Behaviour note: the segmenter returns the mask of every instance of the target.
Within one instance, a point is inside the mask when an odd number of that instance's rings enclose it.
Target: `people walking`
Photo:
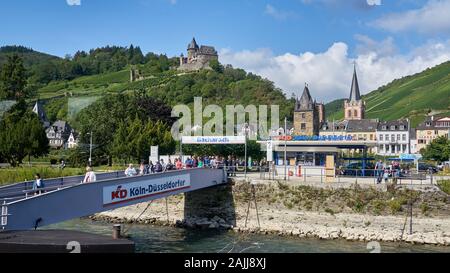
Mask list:
[[[43,189],[45,188],[45,184],[41,178],[40,174],[38,173],[36,173],[35,176],[35,181],[33,183],[32,190],[33,190],[35,195],[38,194],[40,194],[44,192]]]
[[[86,173],[84,179],[82,183],[84,183],[95,182],[96,180],[96,175],[92,168],[92,167],[87,166],[89,167],[86,167]]]
[[[125,170],[125,174],[127,177],[131,177],[137,175],[137,173],[135,169],[133,168],[133,164],[129,164],[128,168]]]
[[[177,170],[179,170],[183,169],[183,164],[181,158],[177,159],[175,159],[175,166]]]
[[[146,174],[146,168],[144,162],[141,162],[139,170],[139,175],[141,175],[141,176]]]
[[[155,173],[161,173],[163,170],[162,163],[161,165],[160,161],[157,161],[155,165]]]
[[[380,160],[376,163],[375,168],[375,169],[377,180],[377,184],[380,184],[382,182],[383,176],[383,165],[382,160]]]

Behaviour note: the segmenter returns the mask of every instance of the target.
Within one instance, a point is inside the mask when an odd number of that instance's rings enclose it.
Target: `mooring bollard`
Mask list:
[[[121,235],[121,224],[114,224],[113,227],[113,231],[112,235],[113,239],[120,239]]]

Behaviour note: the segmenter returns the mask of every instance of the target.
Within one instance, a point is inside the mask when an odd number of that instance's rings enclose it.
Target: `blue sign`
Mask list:
[[[292,139],[294,141],[350,141],[354,138],[352,136],[348,135],[349,136],[337,135],[329,135],[325,136],[293,136]]]

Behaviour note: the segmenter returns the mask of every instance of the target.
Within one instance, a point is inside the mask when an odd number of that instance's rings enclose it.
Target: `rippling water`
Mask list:
[[[131,226],[127,233],[131,236],[130,239],[136,243],[136,252],[186,252],[237,253],[242,252],[265,253],[303,253],[318,252],[322,253],[331,252],[370,252],[371,250],[367,248],[367,243],[359,242],[350,242],[343,240],[331,240],[303,239],[292,237],[282,237],[274,235],[242,234],[230,232],[189,230],[171,227],[165,227],[146,225],[140,225],[136,224]],[[78,219],[47,227],[51,228],[77,230],[106,235],[112,235],[112,224],[94,221],[87,219]],[[450,247],[439,247],[435,246],[392,243],[381,243],[381,252],[450,252]],[[125,225],[124,230],[130,226]]]

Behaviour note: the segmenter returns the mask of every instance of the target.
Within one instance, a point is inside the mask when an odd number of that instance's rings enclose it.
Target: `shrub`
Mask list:
[[[450,180],[442,180],[438,182],[438,185],[440,189],[444,192],[448,194],[450,194]]]
[[[391,213],[395,214],[396,213],[401,211],[402,209],[402,200],[397,199],[393,199],[388,202],[388,205],[390,209]]]

